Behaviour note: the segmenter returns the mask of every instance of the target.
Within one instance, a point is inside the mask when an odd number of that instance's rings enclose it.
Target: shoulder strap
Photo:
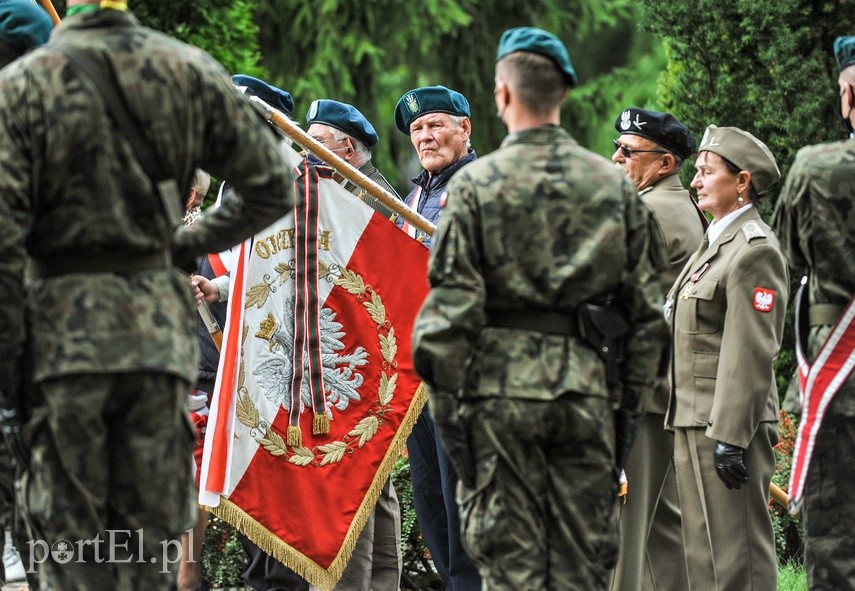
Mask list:
[[[85,51],[67,44],[56,44],[52,47],[61,52],[77,72],[90,81],[101,97],[107,111],[120,133],[122,133],[130,144],[137,159],[156,189],[167,217],[170,227],[174,227],[181,222],[180,199],[177,182],[166,173],[161,161],[156,155],[150,143],[145,140],[138,124],[131,115],[125,99],[112,75],[105,72],[105,68],[97,66],[94,60],[83,55]]]

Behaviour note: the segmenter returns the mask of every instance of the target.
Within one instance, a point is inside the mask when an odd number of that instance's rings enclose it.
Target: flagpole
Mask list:
[[[259,98],[253,95],[248,98],[256,105],[268,121],[274,125],[294,141],[320,158],[327,164],[331,166],[340,174],[376,198],[412,225],[429,236],[433,235],[435,228],[428,220],[410,208],[402,201],[391,194],[365,175],[313,138],[280,112]]]
[[[60,22],[60,18],[51,1],[52,0],[38,0],[41,7],[47,11],[53,22],[54,26],[58,25]]]

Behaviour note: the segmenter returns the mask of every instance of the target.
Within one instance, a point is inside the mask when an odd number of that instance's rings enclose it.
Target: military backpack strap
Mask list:
[[[121,92],[110,68],[97,65],[96,61],[90,53],[66,43],[56,43],[51,46],[62,53],[73,68],[93,85],[100,95],[107,111],[116,126],[130,144],[137,159],[151,181],[157,192],[168,223],[167,238],[171,243],[171,233],[174,228],[181,224],[182,216],[180,205],[182,201],[177,181],[168,175],[150,143],[145,140],[139,125],[130,113],[124,96]]]

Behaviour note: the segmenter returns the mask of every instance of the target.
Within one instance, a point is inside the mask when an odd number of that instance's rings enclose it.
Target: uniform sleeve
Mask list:
[[[447,205],[441,216],[438,231],[435,236],[429,266],[429,293],[417,317],[413,332],[413,358],[416,371],[435,392],[456,394],[463,389],[467,361],[484,321],[485,288],[481,268],[481,258],[478,248],[479,225],[471,181],[466,176],[453,178],[448,187]]]
[[[809,175],[806,174],[803,154],[799,154],[793,164],[780,194],[772,219],[771,224],[779,240],[784,254],[791,268],[801,273],[807,266],[807,261],[803,253],[801,243],[804,237],[811,235],[809,224],[811,219],[810,210],[810,190]]]
[[[776,246],[768,242],[749,246],[737,260],[727,279],[726,308],[713,403],[710,419],[712,424],[705,430],[708,437],[747,449],[770,399],[770,390],[775,388],[773,363],[781,344],[788,297],[788,275],[784,258]]]
[[[651,396],[656,380],[665,377],[668,334],[663,314],[663,296],[659,278],[660,272],[668,267],[667,250],[660,230],[648,208],[641,202],[632,186],[626,182],[623,188],[626,195],[627,209],[627,244],[628,260],[621,286],[620,299],[627,313],[630,329],[627,341],[627,352],[623,375],[623,408],[633,411],[645,406]]]
[[[25,241],[32,223],[31,208],[29,194],[32,181],[30,173],[32,166],[27,156],[31,151],[27,149],[26,142],[31,131],[26,121],[19,118],[19,114],[28,112],[25,103],[27,76],[17,71],[15,76],[5,76],[0,83],[0,328],[0,389],[16,395],[21,375],[20,363],[25,339],[23,274],[26,256]]]
[[[229,183],[240,197],[201,216],[199,220],[188,228],[181,227],[176,231],[175,242],[179,250],[194,257],[210,252],[219,252],[258,232],[284,215],[293,208],[295,173],[285,160],[276,135],[261,118],[250,102],[233,88],[229,80],[215,63],[209,71],[201,70],[196,115],[205,121],[203,155],[198,167]]]

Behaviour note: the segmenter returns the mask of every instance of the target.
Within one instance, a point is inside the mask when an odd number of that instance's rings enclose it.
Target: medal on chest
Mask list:
[[[684,288],[682,294],[682,299],[687,300],[691,295],[694,291],[694,286],[700,279],[709,269],[709,263],[704,263],[704,265],[699,269],[691,275],[689,281]]]

